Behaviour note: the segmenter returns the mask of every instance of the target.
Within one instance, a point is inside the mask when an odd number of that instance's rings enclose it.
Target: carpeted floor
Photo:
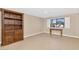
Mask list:
[[[0,47],[0,50],[78,50],[79,48],[79,39],[78,38],[64,37],[63,35],[63,37],[55,35],[49,36],[51,35],[47,34],[43,33],[44,34],[41,34],[29,37],[26,38],[22,41],[17,42],[6,46]]]

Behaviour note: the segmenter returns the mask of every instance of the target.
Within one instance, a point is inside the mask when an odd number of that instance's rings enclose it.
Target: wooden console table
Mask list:
[[[63,32],[63,28],[49,28],[50,32],[50,35],[52,35],[52,30],[60,31],[62,33],[60,33],[62,37]]]

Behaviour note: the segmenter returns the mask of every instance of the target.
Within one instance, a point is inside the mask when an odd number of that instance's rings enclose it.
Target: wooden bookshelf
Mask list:
[[[18,41],[23,40],[23,13],[21,13],[14,11],[3,9],[1,9],[2,15],[2,45],[1,43],[2,46],[10,44]]]

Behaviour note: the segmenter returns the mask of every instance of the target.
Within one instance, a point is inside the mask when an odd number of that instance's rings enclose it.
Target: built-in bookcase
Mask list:
[[[23,40],[23,13],[21,13],[9,10],[3,9],[1,9],[2,13],[2,46],[10,44],[18,41]]]

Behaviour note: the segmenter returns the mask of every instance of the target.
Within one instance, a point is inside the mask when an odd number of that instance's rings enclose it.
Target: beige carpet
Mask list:
[[[38,34],[40,35],[33,36],[26,38],[22,41],[17,42],[3,47],[0,47],[0,49],[5,50],[78,50],[79,48],[79,39],[76,38],[64,37],[59,36],[55,35],[50,36],[49,34]]]

